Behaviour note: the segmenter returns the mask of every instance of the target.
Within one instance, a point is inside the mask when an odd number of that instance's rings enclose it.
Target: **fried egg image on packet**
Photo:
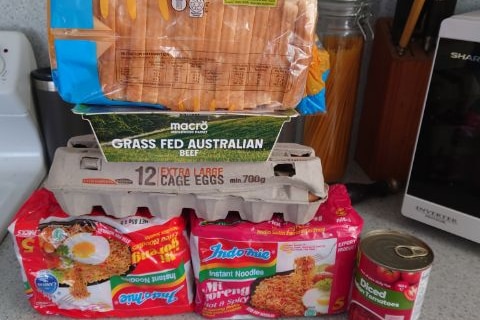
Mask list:
[[[314,308],[316,312],[324,314],[328,313],[330,298],[330,292],[316,289],[318,288],[313,288],[306,291],[302,298],[302,301],[305,307],[310,308]]]
[[[68,247],[69,253],[69,257],[74,261],[86,264],[97,265],[103,263],[107,258],[110,254],[110,246],[108,241],[104,238],[100,236],[96,236],[89,233],[78,233],[64,240],[64,245]]]

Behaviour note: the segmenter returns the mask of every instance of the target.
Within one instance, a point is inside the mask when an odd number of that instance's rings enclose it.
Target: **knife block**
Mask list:
[[[399,56],[391,39],[391,32],[392,18],[379,18],[375,26],[375,38],[372,45],[372,53],[366,83],[363,105],[359,123],[355,159],[360,166],[372,180],[381,180],[394,178],[401,182],[406,182],[413,153],[418,128],[428,84],[433,58],[433,53],[426,53],[422,48],[422,43],[411,42],[403,56]]]

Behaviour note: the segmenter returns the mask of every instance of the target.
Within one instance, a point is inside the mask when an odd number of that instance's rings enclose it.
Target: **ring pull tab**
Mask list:
[[[399,245],[394,248],[395,251],[398,256],[409,259],[412,258],[424,257],[428,255],[429,251],[426,249],[422,247],[417,246],[413,246]]]

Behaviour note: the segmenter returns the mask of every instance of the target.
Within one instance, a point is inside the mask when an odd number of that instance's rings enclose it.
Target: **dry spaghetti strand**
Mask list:
[[[326,84],[326,91],[327,113],[319,115],[309,116],[305,118],[305,128],[304,143],[314,148],[317,155],[321,158],[325,179],[328,183],[340,180],[344,174],[347,164],[351,130],[355,108],[358,82],[360,71],[360,64],[364,41],[361,35],[345,37],[331,36],[325,36],[322,43],[330,56],[331,72]]]

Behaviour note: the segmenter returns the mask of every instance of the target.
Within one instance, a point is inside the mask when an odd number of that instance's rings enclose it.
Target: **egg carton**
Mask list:
[[[217,162],[181,163],[147,162],[107,162],[94,142],[88,137],[83,136],[69,140],[67,147],[57,148],[45,187],[53,193],[64,211],[73,216],[77,216],[90,213],[93,207],[101,206],[107,214],[120,218],[135,214],[139,207],[147,207],[153,215],[158,215],[167,218],[179,215],[184,208],[194,209],[199,217],[209,220],[223,219],[231,211],[238,212],[243,219],[258,222],[270,219],[274,213],[283,213],[285,220],[300,224],[306,223],[312,219],[321,203],[325,201],[327,196],[327,187],[324,181],[320,159],[316,157],[313,149],[299,144],[277,143],[272,152],[269,160],[264,162]]]

